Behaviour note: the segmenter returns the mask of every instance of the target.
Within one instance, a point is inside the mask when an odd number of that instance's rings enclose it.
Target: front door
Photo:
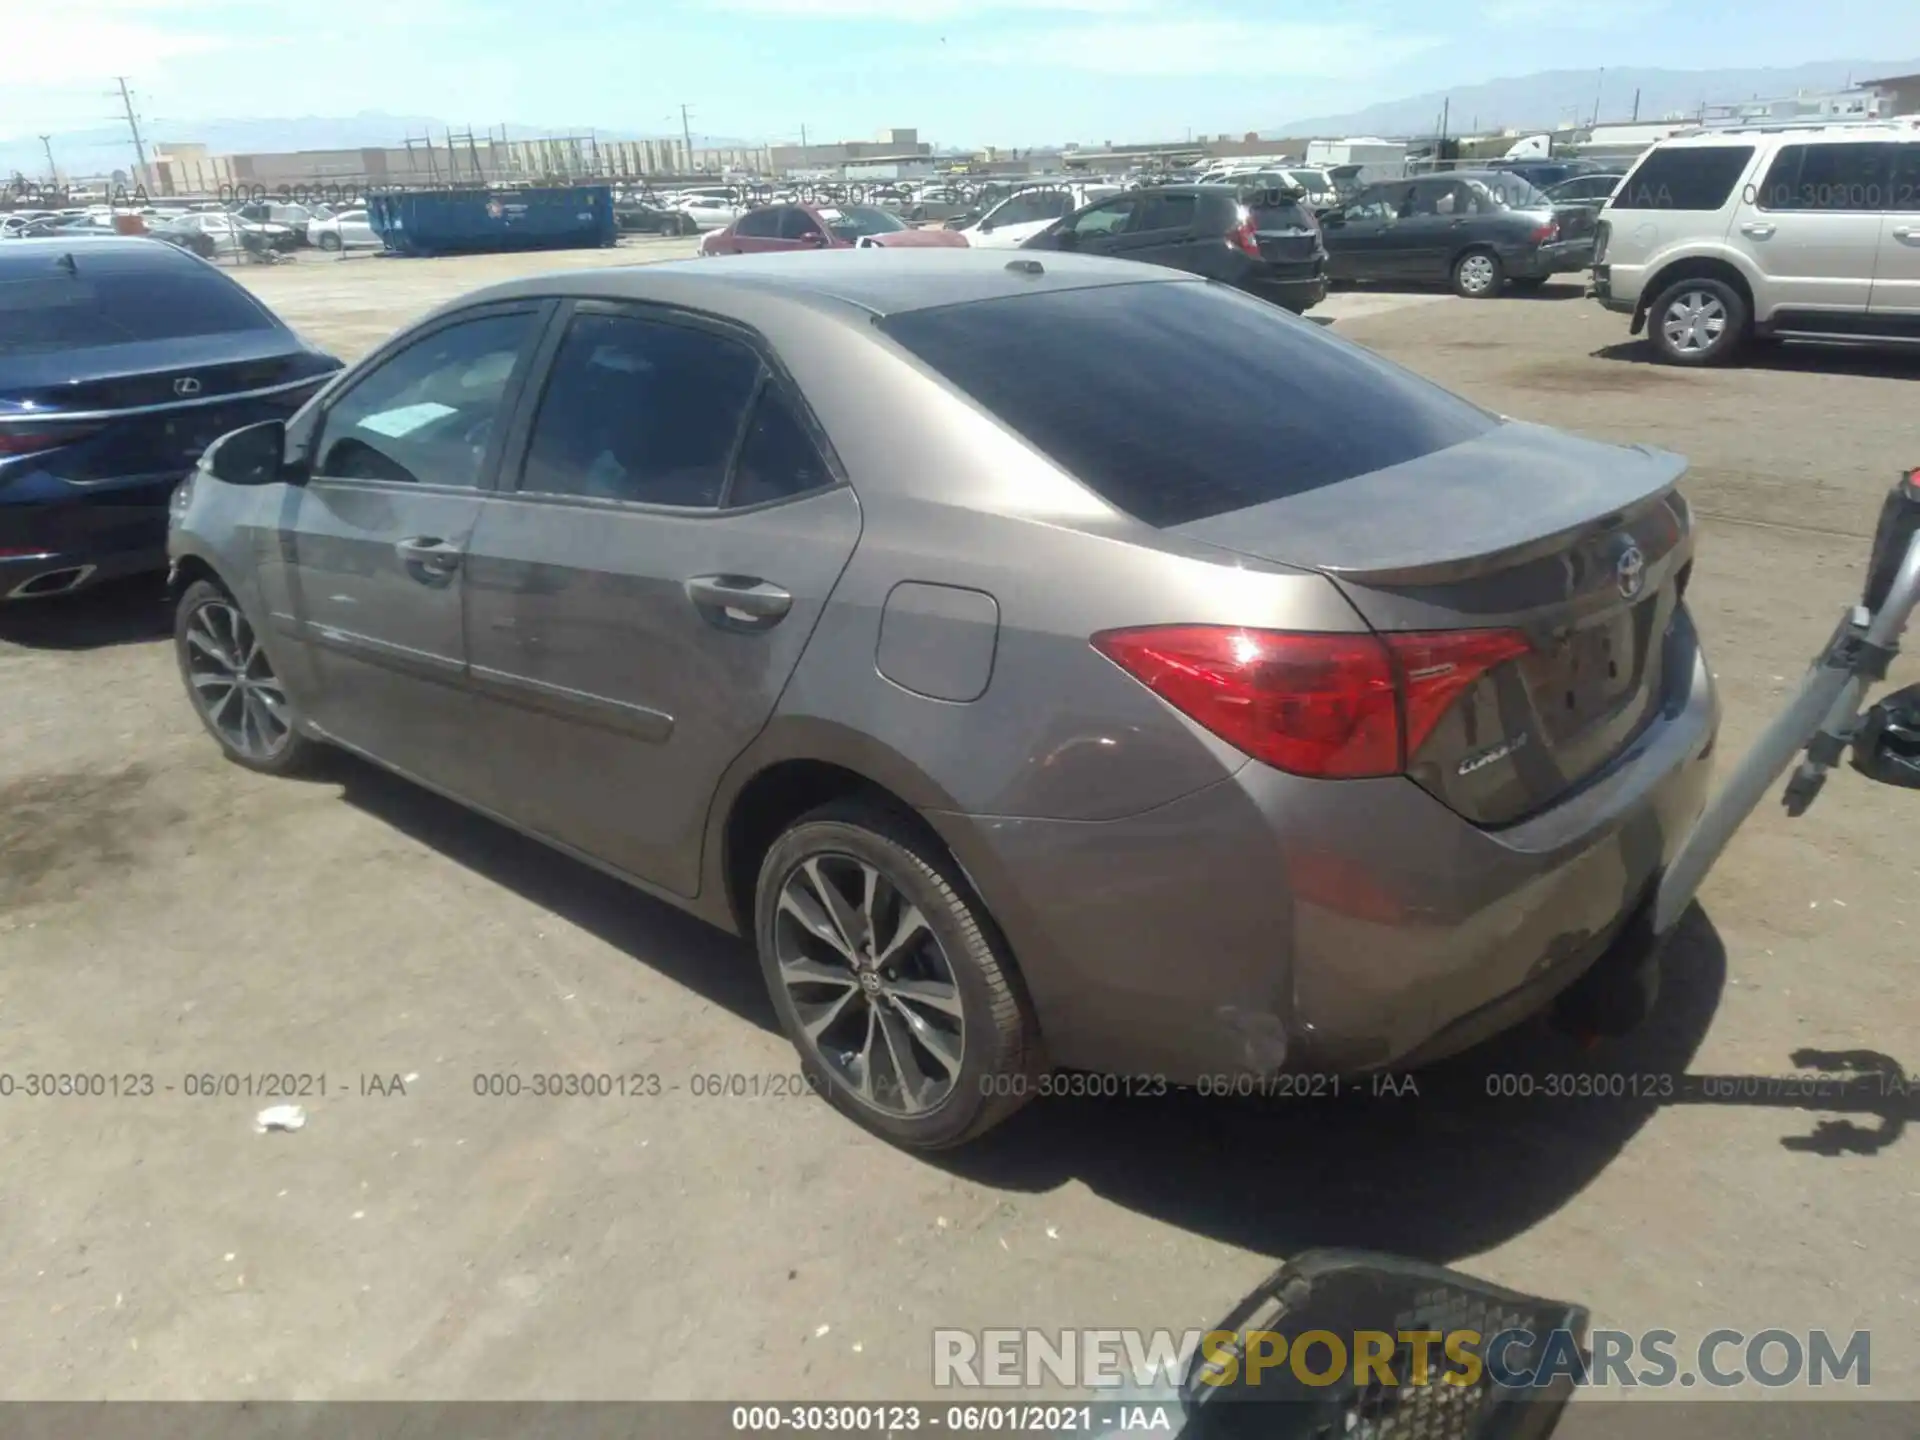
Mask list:
[[[706,811],[720,776],[766,723],[859,536],[859,504],[830,468],[804,404],[771,374],[749,338],[725,325],[604,302],[577,302],[550,365],[536,415],[510,447],[516,486],[487,503],[469,549],[467,612],[481,744],[496,758],[495,789],[484,803],[528,828],[681,895],[696,893]]]
[[[548,307],[526,303],[454,318],[381,358],[326,405],[307,448],[311,479],[290,491],[278,536],[286,594],[272,599],[274,627],[303,646],[312,693],[302,701],[325,732],[429,783],[466,794],[470,787],[470,711],[462,612],[466,552],[505,425]]]
[[[1818,315],[1863,316],[1868,308],[1882,226],[1882,212],[1894,147],[1884,141],[1782,145],[1749,200],[1739,206],[1727,239],[1766,279],[1775,314],[1787,310],[1796,325],[1818,324]]]
[[[1408,187],[1376,185],[1364,191],[1340,213],[1337,222],[1325,227],[1325,242],[1330,254],[1329,271],[1336,278],[1358,280],[1392,279],[1400,277],[1393,233],[1399,223],[1399,212]]]
[[[1061,222],[1059,229],[1047,236],[1051,247],[1066,252],[1093,255],[1113,255],[1122,241],[1139,203],[1138,197],[1130,195],[1106,201],[1087,208]]]
[[[1881,231],[1869,308],[1875,328],[1907,338],[1920,339],[1920,140],[1903,142],[1896,146],[1887,209],[1881,217]]]

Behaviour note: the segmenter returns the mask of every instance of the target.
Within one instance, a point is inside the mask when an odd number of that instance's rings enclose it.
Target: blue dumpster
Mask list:
[[[368,196],[369,222],[390,251],[410,256],[612,246],[619,234],[609,185],[556,188],[413,190],[381,192]]]

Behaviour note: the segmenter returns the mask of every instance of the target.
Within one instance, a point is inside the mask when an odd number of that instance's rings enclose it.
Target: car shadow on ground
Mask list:
[[[1331,287],[1330,294],[1364,295],[1369,294],[1453,295],[1452,287],[1443,282],[1343,281]],[[1585,282],[1563,282],[1549,281],[1538,289],[1522,290],[1510,285],[1503,289],[1496,298],[1503,301],[1564,301],[1584,298],[1586,291]]]
[[[103,583],[70,596],[57,596],[0,603],[0,642],[33,649],[72,651],[151,641],[165,637],[172,632],[173,616],[167,604],[163,576],[156,574]]]
[[[1769,1106],[1863,1117],[1823,1120],[1810,1130],[1796,1116],[1782,1145],[1825,1155],[1876,1153],[1900,1137],[1907,1119],[1920,1117],[1920,1078],[1907,1082],[1893,1059],[1867,1050],[1840,1055],[1797,1052],[1780,1069],[1807,1066],[1810,1077],[1844,1071],[1852,1080],[1811,1079],[1801,1094],[1753,1076],[1708,1076],[1689,1068],[1717,1008],[1727,969],[1724,947],[1710,920],[1696,907],[1668,947],[1661,1000],[1650,1020],[1630,1036],[1589,1049],[1536,1021],[1415,1075],[1345,1082],[1337,1099],[1208,1100],[1190,1092],[1164,1098],[1041,1099],[972,1147],[934,1158],[943,1166],[980,1183],[1037,1194],[1077,1179],[1103,1197],[1196,1233],[1275,1257],[1322,1245],[1384,1249],[1444,1263],[1484,1251],[1532,1227],[1585,1189],[1662,1106],[1682,1104]]]
[[[1814,373],[1911,380],[1920,379],[1920,348],[1881,348],[1843,343],[1789,341],[1750,346],[1724,369],[1792,373]],[[1591,358],[1643,365],[1662,365],[1649,341],[1635,339],[1601,347],[1591,352]]]
[[[753,952],[746,943],[569,856],[357,757],[336,751],[326,753],[313,779],[339,785],[347,803],[588,933],[693,992],[769,1032],[780,1028]]]
[[[1899,1139],[1909,1118],[1920,1118],[1920,1077],[1907,1080],[1893,1059],[1877,1052],[1793,1053],[1779,1068],[1803,1066],[1820,1079],[1801,1094],[1753,1076],[1703,1075],[1688,1068],[1719,1004],[1726,974],[1725,950],[1711,921],[1696,907],[1668,947],[1661,1000],[1650,1020],[1631,1035],[1589,1050],[1535,1021],[1450,1061],[1410,1075],[1340,1081],[1339,1094],[1312,1099],[1222,1099],[1184,1091],[1155,1096],[1038,1099],[983,1140],[925,1160],[973,1182],[1011,1192],[1044,1193],[1076,1179],[1111,1202],[1201,1235],[1276,1257],[1322,1245],[1385,1249],[1443,1263],[1486,1250],[1535,1225],[1584,1190],[1663,1105],[1707,1104],[1782,1108],[1825,1115],[1812,1129],[1796,1118],[1781,1144],[1820,1155],[1873,1154]],[[340,753],[329,757],[315,779],[339,784],[344,800],[768,1032],[780,1029],[750,946],[569,857],[370,764]],[[1840,1094],[1836,1071],[1861,1077]]]

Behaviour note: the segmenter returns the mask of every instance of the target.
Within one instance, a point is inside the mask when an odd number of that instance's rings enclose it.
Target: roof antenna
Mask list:
[[[77,265],[71,252],[66,252],[57,263],[72,276],[77,276]]]
[[[1032,259],[1016,259],[1008,263],[1004,268],[1010,272],[1034,275],[1045,274],[1043,266],[1040,261]]]

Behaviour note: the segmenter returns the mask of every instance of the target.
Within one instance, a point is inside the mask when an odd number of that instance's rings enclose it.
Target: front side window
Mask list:
[[[739,219],[734,228],[736,236],[743,238],[770,238],[778,235],[783,210],[778,207],[769,207],[750,212]]]
[[[572,320],[555,358],[534,425],[520,486],[523,491],[682,507],[712,507],[718,505],[733,444],[759,374],[759,357],[745,344],[705,330],[626,315],[586,314]]]
[[[378,364],[328,408],[314,452],[313,473],[324,477],[478,487],[487,447],[501,416],[509,380],[537,325],[538,315],[531,311],[481,317],[443,327]]]
[[[1078,238],[1115,234],[1125,229],[1135,207],[1135,200],[1125,199],[1104,204],[1085,211],[1072,221],[1068,228]]]
[[[779,236],[789,240],[802,240],[820,236],[822,232],[819,224],[807,210],[797,206],[784,207],[781,213]]]

